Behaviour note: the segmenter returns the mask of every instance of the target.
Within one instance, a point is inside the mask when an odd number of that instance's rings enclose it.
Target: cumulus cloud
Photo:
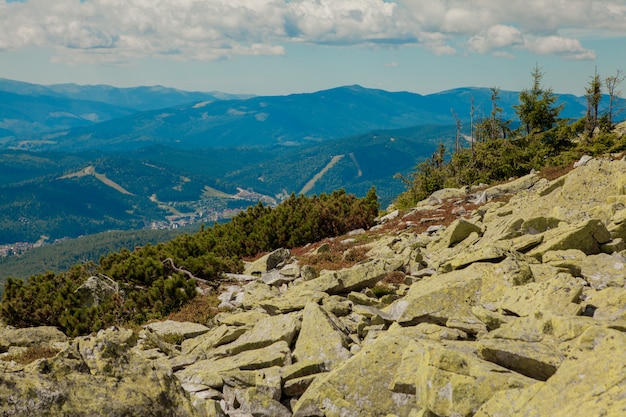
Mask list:
[[[512,26],[500,25],[496,25],[489,28],[486,32],[482,32],[470,38],[468,43],[471,49],[481,53],[484,53],[508,47],[521,45],[524,43],[523,36],[520,30]]]
[[[513,56],[518,49],[525,49],[538,54],[552,54],[575,59],[593,59],[594,55],[573,33],[610,34],[614,36],[626,36],[626,5],[623,0],[565,0],[547,2],[543,0],[214,0],[30,0],[19,2],[0,1],[0,50],[11,50],[34,46],[55,49],[57,60],[69,62],[94,61],[118,63],[130,62],[138,57],[157,56],[188,60],[215,60],[241,55],[281,55],[285,53],[285,44],[292,42],[337,45],[389,46],[418,45],[437,54],[455,54],[465,49],[477,53],[489,53],[499,56]]]
[[[595,55],[594,51],[585,49],[578,40],[556,36],[549,36],[535,39],[527,43],[528,49],[538,54],[545,55],[559,55],[571,59],[595,59]]]

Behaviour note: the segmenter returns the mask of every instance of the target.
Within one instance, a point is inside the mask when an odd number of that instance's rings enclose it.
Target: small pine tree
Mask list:
[[[552,89],[546,89],[541,84],[544,75],[537,64],[531,74],[533,78],[533,85],[531,89],[526,89],[521,91],[519,97],[521,104],[514,106],[522,125],[525,129],[527,134],[542,132],[550,129],[556,125],[560,113],[564,105],[555,106],[557,97],[553,95]]]

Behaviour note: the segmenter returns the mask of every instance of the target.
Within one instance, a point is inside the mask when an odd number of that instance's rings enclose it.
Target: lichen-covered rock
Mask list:
[[[235,355],[244,351],[258,349],[271,345],[282,340],[290,346],[300,327],[300,319],[294,314],[283,314],[285,315],[270,316],[259,321],[248,331],[234,341],[218,348],[211,354],[218,356]]]
[[[403,265],[403,262],[396,260],[376,259],[357,264],[355,266],[337,271],[322,271],[319,277],[293,287],[284,295],[286,296],[291,292],[311,291],[325,292],[331,295],[344,294],[354,291],[358,291],[372,286],[384,278],[387,273],[397,270]]]
[[[586,306],[593,311],[593,318],[597,320],[612,323],[618,323],[626,321],[626,288],[620,287],[608,287],[598,291],[595,291],[588,295],[584,302]]]
[[[180,416],[199,416],[180,384],[169,369],[163,368],[158,362],[147,359],[134,349],[135,338],[130,330],[112,328],[93,336],[74,339],[67,348],[54,358],[37,360],[19,372],[0,374],[0,416],[92,416],[96,415],[121,416],[175,415]]]
[[[144,326],[160,336],[173,335],[177,335],[184,339],[194,338],[208,332],[210,329],[202,324],[190,322],[181,322],[170,320],[165,320],[167,321],[154,322]]]
[[[511,312],[519,316],[525,316],[533,314],[536,311],[550,312],[556,315],[577,315],[581,312],[580,297],[585,284],[584,280],[579,278],[575,278],[568,274],[560,274],[549,280],[539,283],[530,283],[526,285],[508,288],[496,304],[503,311]]]
[[[105,275],[90,276],[84,283],[75,290],[81,299],[81,302],[84,307],[92,307],[97,306],[119,292],[119,284]]]
[[[521,177],[515,180],[502,184],[490,187],[485,190],[485,193],[488,198],[493,198],[502,195],[514,193],[517,193],[521,191],[530,189],[534,185],[541,179],[538,174],[533,172],[527,175]]]
[[[543,243],[530,251],[528,255],[540,259],[546,252],[550,251],[572,249],[577,249],[588,255],[601,253],[600,246],[601,245],[611,241],[611,236],[602,222],[596,218],[579,223],[561,227],[549,231],[545,233]]]
[[[348,337],[338,329],[333,320],[329,317],[329,313],[325,311],[316,303],[310,302],[305,308],[303,312],[302,325],[300,335],[297,339],[293,353],[295,360],[300,361],[318,361],[324,363],[324,370],[330,370],[346,360],[351,356],[348,346]]]
[[[268,285],[260,281],[254,281],[244,285],[243,290],[242,305],[248,309],[258,307],[264,300],[271,299],[279,295],[279,291],[274,287]]]
[[[274,251],[270,253],[265,255],[257,260],[253,262],[246,263],[244,266],[244,274],[249,275],[260,275],[273,269],[291,256],[291,252],[287,249],[282,248]]]
[[[484,273],[491,265],[476,263],[463,270],[427,277],[411,286],[406,296],[382,310],[403,325],[417,324],[421,322],[428,322],[444,325],[450,317],[457,318],[472,316],[471,309],[480,300],[480,290]]]
[[[385,335],[364,346],[361,351],[326,375],[319,376],[300,398],[293,408],[294,416],[362,416],[364,411],[373,416],[381,416],[389,414],[406,415],[415,407],[415,397],[409,394],[395,393],[388,388],[400,363],[404,349],[419,333],[412,328],[403,328],[394,324]]]
[[[247,331],[248,329],[244,327],[236,327],[221,325],[213,328],[203,335],[183,341],[181,345],[183,355],[184,354],[192,354],[201,355],[206,353],[217,347],[234,341]]]
[[[473,354],[467,342],[457,342],[437,343],[422,341],[413,341],[409,348],[413,350],[413,364],[404,364],[415,370],[415,380],[417,401],[419,406],[430,411],[439,416],[472,416],[480,406],[492,397],[497,391],[530,386],[537,381],[479,358]]]
[[[599,254],[586,257],[581,263],[581,275],[589,284],[594,289],[599,290],[608,287],[624,287],[626,284],[626,258],[620,255]]]
[[[68,341],[67,336],[55,327],[49,326],[39,326],[41,327],[23,328],[21,329],[9,327],[0,327],[0,353],[8,351],[12,347],[50,347],[61,346]]]
[[[268,368],[275,366],[283,366],[291,361],[291,351],[288,344],[284,341],[279,341],[269,346],[259,349],[251,350],[247,350],[233,356],[217,357],[199,361],[181,371],[177,372],[176,376],[184,383],[202,384],[214,388],[220,388],[223,384],[223,380],[220,374],[225,371],[230,371],[234,369],[249,370],[254,370]]]
[[[482,235],[482,228],[476,224],[469,221],[463,218],[459,218],[450,224],[440,235],[438,239],[429,246],[429,251],[435,251],[448,248],[454,246],[469,237],[473,233],[480,235]]]
[[[216,323],[231,326],[252,326],[257,322],[269,316],[268,314],[262,311],[256,310],[251,310],[247,311],[232,313],[221,313],[215,316],[213,320]]]
[[[476,413],[474,417],[531,417],[554,416],[599,416],[616,417],[624,415],[626,411],[626,385],[623,378],[626,373],[626,356],[624,349],[626,342],[626,334],[615,330],[591,326],[580,338],[577,351],[564,361],[554,375],[545,382],[521,390],[503,391],[484,404]]]
[[[544,381],[553,375],[565,358],[558,348],[556,343],[552,344],[546,342],[545,340],[541,342],[528,342],[516,340],[490,338],[480,340],[477,344],[479,357],[532,378]]]
[[[315,302],[317,303],[328,297],[328,294],[320,291],[302,289],[298,287],[294,287],[294,290],[285,292],[283,295],[268,299],[259,302],[259,306],[268,312],[273,315],[278,314],[283,314],[296,311],[303,310],[306,304],[310,302]]]

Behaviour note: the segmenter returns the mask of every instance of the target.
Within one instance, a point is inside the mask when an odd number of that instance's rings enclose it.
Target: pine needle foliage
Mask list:
[[[364,198],[358,198],[341,190],[312,197],[292,195],[274,209],[260,203],[238,214],[231,222],[202,229],[194,234],[182,235],[166,243],[121,250],[101,257],[100,262],[77,265],[65,272],[57,274],[51,272],[31,277],[25,281],[8,278],[0,307],[0,315],[11,325],[21,327],[47,325],[57,326],[70,336],[87,334],[112,325],[142,324],[149,320],[160,319],[179,310],[197,296],[196,279],[216,286],[224,272],[240,273],[243,269],[242,259],[282,247],[291,248],[346,233],[351,230],[371,227],[378,212],[378,199],[373,186]],[[76,290],[90,277],[95,275],[104,276],[119,284],[119,290],[96,305],[87,305]]]

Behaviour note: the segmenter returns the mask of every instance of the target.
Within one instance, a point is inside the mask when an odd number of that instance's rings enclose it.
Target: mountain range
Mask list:
[[[354,84],[313,93],[262,97],[214,92],[189,92],[162,87],[122,88],[68,84],[45,86],[0,79],[0,243],[72,237],[114,229],[165,227],[197,221],[210,221],[228,216],[260,199],[272,205],[291,193],[320,193],[342,188],[361,196],[374,184],[384,207],[403,189],[403,183],[393,177],[398,173],[408,175],[417,162],[430,156],[441,142],[450,149],[456,134],[454,112],[463,123],[462,131],[468,134],[470,109],[473,101],[476,118],[491,111],[490,88],[462,88],[429,95],[368,89]],[[586,98],[560,94],[557,100],[565,105],[561,117],[581,118],[586,112]],[[515,119],[513,105],[518,103],[518,92],[501,91],[499,103],[505,119]]]

